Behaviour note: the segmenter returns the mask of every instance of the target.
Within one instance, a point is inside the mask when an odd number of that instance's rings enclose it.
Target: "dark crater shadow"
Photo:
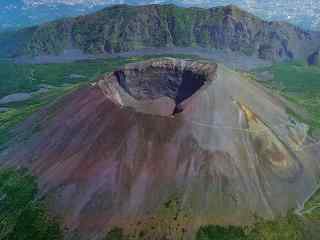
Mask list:
[[[130,95],[137,100],[153,100],[162,97],[168,97],[174,100],[177,106],[177,112],[180,112],[178,105],[185,100],[194,94],[203,86],[207,79],[204,73],[195,71],[179,66],[166,65],[160,67],[148,66],[144,68],[139,68],[139,67],[121,70],[119,70],[114,73],[120,86]]]

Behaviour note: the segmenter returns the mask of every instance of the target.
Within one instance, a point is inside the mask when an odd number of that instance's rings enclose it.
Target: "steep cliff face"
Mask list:
[[[198,47],[229,50],[243,53],[250,56],[254,55],[264,59],[275,60],[281,60],[303,58],[305,59],[319,47],[320,34],[306,31],[289,24],[277,22],[266,22],[234,6],[218,7],[209,9],[193,8],[182,8],[172,5],[158,5],[136,6],[119,5],[107,8],[94,14],[62,20],[42,25],[35,29],[33,35],[26,43],[25,52],[32,55],[57,54],[68,48],[76,48],[88,53],[115,53],[141,49],[151,47]]]
[[[320,153],[314,140],[306,136],[307,126],[292,119],[286,112],[286,106],[276,97],[265,92],[260,86],[243,76],[220,65],[164,58],[131,65],[100,78],[95,86],[85,87],[66,97],[49,110],[44,110],[22,125],[21,129],[30,128],[35,121],[39,122],[39,131],[30,139],[9,149],[0,156],[1,164],[30,168],[35,175],[39,176],[42,193],[49,203],[52,211],[62,217],[70,235],[76,239],[99,239],[107,229],[119,225],[132,235],[143,233],[144,239],[159,239],[164,234],[171,240],[184,235],[189,236],[201,224],[242,224],[250,222],[255,214],[265,217],[273,217],[297,206],[314,188],[320,173]]]

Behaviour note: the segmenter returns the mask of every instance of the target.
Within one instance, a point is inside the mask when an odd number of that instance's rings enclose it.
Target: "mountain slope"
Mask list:
[[[306,58],[319,48],[319,34],[302,30],[286,23],[266,22],[234,6],[220,7],[210,9],[192,8],[182,8],[172,5],[151,5],[134,7],[132,6],[120,5],[104,9],[94,14],[80,17],[62,20],[46,24],[33,29],[28,41],[25,41],[23,51],[28,54],[36,55],[51,54],[58,54],[67,49],[79,49],[86,53],[110,53],[123,52],[151,47],[197,47],[222,49],[240,52],[250,56],[254,55],[264,59],[279,60]],[[6,42],[2,41],[2,45],[6,46]]]
[[[252,221],[254,214],[269,218],[286,212],[301,203],[313,190],[320,174],[320,152],[314,140],[305,135],[309,127],[297,121],[286,112],[287,105],[241,74],[214,63],[186,61],[167,58],[129,65],[113,73],[102,76],[94,86],[84,87],[61,100],[51,108],[44,110],[25,122],[20,128],[21,132],[38,124],[37,131],[30,139],[11,147],[0,155],[1,165],[27,167],[39,178],[42,193],[46,198],[52,211],[62,217],[70,235],[78,239],[101,239],[105,231],[114,226],[120,226],[134,235],[142,232],[146,234],[144,239],[161,239],[160,235],[165,234],[168,240],[191,234],[202,224],[243,224]]]
[[[0,29],[21,28],[46,22],[60,18],[86,14],[112,4],[120,4],[141,5],[157,3],[160,4],[172,3],[181,6],[195,6],[208,8],[223,5],[234,4],[264,19],[269,20],[287,21],[298,26],[308,29],[318,30],[320,26],[320,7],[317,0],[294,0],[290,1],[284,0],[257,1],[247,0],[217,0],[213,1],[207,0],[124,0],[2,0],[0,4]]]

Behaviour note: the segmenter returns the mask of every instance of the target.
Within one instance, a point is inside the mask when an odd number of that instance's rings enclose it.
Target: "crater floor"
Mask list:
[[[141,63],[128,64],[125,68],[114,72],[100,80],[99,84],[105,93],[107,97],[115,103],[122,106],[134,108],[137,112],[141,112],[155,115],[168,116],[179,113],[183,111],[183,105],[195,95],[204,90],[214,79],[217,65],[169,58],[158,60],[153,60]]]

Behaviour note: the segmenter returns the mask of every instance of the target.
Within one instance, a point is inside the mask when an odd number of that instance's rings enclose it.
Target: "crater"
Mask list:
[[[133,108],[137,111],[150,114],[166,116],[181,113],[185,108],[187,100],[191,98],[201,91],[215,78],[216,64],[195,61],[181,60],[170,58],[165,58],[127,65],[122,69],[117,70],[107,77],[100,85],[108,97],[117,103],[124,106]]]

